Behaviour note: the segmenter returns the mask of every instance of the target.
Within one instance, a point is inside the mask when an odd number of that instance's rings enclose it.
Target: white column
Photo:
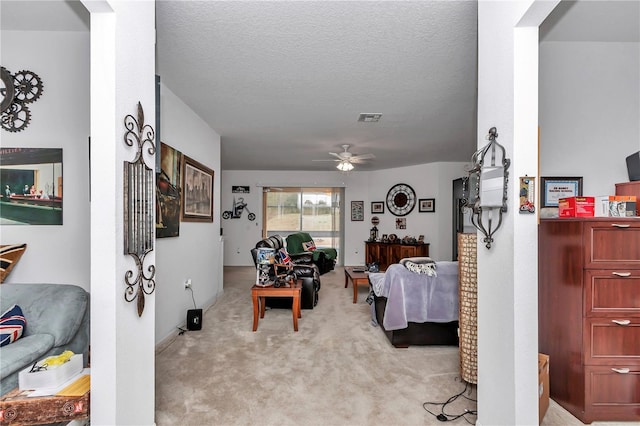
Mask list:
[[[124,255],[123,228],[123,163],[135,158],[135,150],[124,144],[124,117],[129,114],[136,116],[138,100],[143,104],[146,122],[155,127],[155,1],[92,1],[83,2],[91,14],[91,297],[91,366],[92,372],[91,423],[97,425],[154,424],[155,394],[154,359],[155,295],[147,296],[143,317],[138,317],[135,303],[127,303],[124,298],[126,272],[130,270],[136,274],[137,270],[131,256]],[[145,266],[155,263],[155,251],[147,256]],[[153,167],[154,159],[146,155],[147,164]]]
[[[484,138],[490,127],[498,127],[498,142],[504,146],[511,161],[509,173],[508,210],[491,249],[486,249],[479,236],[478,255],[478,425],[538,424],[537,349],[538,345],[537,292],[537,215],[519,215],[519,176],[537,176],[538,166],[537,122],[538,116],[538,26],[559,1],[482,1],[478,3],[478,147],[484,146],[487,142]]]

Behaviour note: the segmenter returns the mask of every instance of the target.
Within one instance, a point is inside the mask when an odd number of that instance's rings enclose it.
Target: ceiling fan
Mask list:
[[[314,161],[332,161],[339,162],[337,168],[342,171],[349,171],[354,168],[353,164],[357,164],[361,163],[365,160],[376,158],[374,154],[362,154],[358,155],[351,153],[348,149],[350,145],[346,144],[342,146],[344,151],[339,153],[329,152],[329,154],[337,158],[333,159],[313,160]]]

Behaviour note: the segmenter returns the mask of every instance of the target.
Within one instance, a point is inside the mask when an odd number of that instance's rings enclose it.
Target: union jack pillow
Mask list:
[[[280,263],[289,266],[293,265],[293,262],[286,250],[283,248],[282,248],[279,250],[280,260],[281,258]]]
[[[316,250],[316,246],[314,241],[313,240],[308,242],[303,242],[302,245],[304,251],[312,251]]]
[[[3,313],[0,319],[0,347],[10,344],[17,340],[21,337],[26,326],[26,321],[21,309],[18,305],[14,305]]]

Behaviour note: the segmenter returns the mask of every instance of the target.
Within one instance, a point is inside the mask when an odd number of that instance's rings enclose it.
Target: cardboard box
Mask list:
[[[19,372],[19,390],[32,390],[56,388],[60,386],[83,371],[83,354],[75,354],[64,364],[54,367],[50,367],[45,370],[34,372],[30,372],[32,367],[30,366]]]
[[[636,196],[628,195],[618,195],[614,196],[609,196],[609,216],[616,217],[630,217],[636,215]]]
[[[595,197],[590,197],[578,196],[574,197],[562,198],[558,200],[558,217],[593,217],[595,212]]]
[[[640,202],[637,201],[640,200],[640,181],[634,181],[630,182],[626,182],[620,183],[615,184],[616,190],[615,195],[632,195],[636,196],[636,216],[640,216]]]
[[[594,197],[595,201],[594,216],[597,217],[609,217],[609,195],[605,195],[603,196],[598,196]]]
[[[539,387],[538,391],[539,395],[539,423],[540,425],[548,409],[549,405],[550,390],[549,387],[549,356],[545,354],[539,353],[538,358],[538,376]]]

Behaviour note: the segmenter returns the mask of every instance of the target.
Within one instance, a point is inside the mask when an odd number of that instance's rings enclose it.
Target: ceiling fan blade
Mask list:
[[[316,162],[323,161],[328,161],[333,162],[342,161],[339,159],[313,159],[311,160]]]
[[[373,154],[362,154],[360,155],[355,155],[350,158],[351,161],[355,161],[366,160],[375,158],[375,155]]]
[[[343,155],[342,154],[344,153],[339,153],[329,152],[329,154],[334,156],[338,158],[339,159],[343,159]]]

